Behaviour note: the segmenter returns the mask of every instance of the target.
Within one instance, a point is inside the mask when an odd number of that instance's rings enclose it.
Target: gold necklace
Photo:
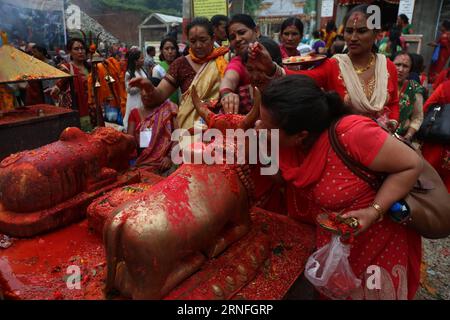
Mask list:
[[[357,74],[361,74],[368,70],[369,69],[374,65],[375,61],[375,57],[372,53],[371,58],[367,66],[360,68],[362,67],[357,67],[353,65],[354,69]]]

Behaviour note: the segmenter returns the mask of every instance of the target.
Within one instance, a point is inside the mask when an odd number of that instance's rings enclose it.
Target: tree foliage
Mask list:
[[[129,0],[125,1],[121,0],[93,0],[93,1],[97,7],[102,8],[128,10],[140,11],[144,14],[148,14],[154,12],[176,15],[180,16],[182,13],[182,0]]]
[[[259,8],[262,1],[263,0],[245,0],[244,6],[244,10],[245,12],[255,18],[256,12]]]

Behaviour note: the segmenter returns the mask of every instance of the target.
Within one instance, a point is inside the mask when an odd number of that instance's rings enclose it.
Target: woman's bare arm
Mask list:
[[[232,70],[228,70],[225,74],[223,79],[221,80],[220,87],[220,91],[221,93],[227,89],[230,91],[224,93],[221,99],[221,104],[226,114],[230,113],[237,114],[239,109],[239,95],[235,93],[238,87],[240,79],[239,75],[236,71]]]
[[[149,79],[143,78],[135,78],[129,81],[129,87],[137,87],[148,92],[152,95],[152,99],[156,100],[158,104],[162,104],[166,100],[174,93],[176,89],[170,82],[165,79],[161,80],[158,86],[155,88]]]
[[[404,198],[414,186],[423,168],[423,161],[416,152],[392,136],[388,136],[384,144],[372,163],[368,168],[374,171],[388,173],[387,177],[378,191],[373,202],[377,204],[381,207],[381,213],[372,206],[366,208],[349,212],[343,215],[344,218],[351,217],[357,218],[361,227],[361,232],[365,230],[379,219],[380,215],[387,212],[394,202]]]

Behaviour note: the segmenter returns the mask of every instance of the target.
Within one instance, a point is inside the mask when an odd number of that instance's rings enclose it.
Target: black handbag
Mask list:
[[[450,143],[450,104],[446,104],[444,105],[434,105],[430,106],[425,116],[422,124],[420,129],[417,134],[417,139],[427,142],[432,142],[445,144]]]

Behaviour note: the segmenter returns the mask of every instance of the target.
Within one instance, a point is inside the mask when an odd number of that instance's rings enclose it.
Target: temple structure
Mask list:
[[[264,0],[261,4],[260,8],[257,13],[257,21],[261,29],[261,33],[277,40],[281,25],[286,18],[294,16],[302,20],[304,24],[305,28],[304,32],[305,36],[311,34],[314,29],[315,31],[317,20],[317,12],[316,10],[317,0]]]

